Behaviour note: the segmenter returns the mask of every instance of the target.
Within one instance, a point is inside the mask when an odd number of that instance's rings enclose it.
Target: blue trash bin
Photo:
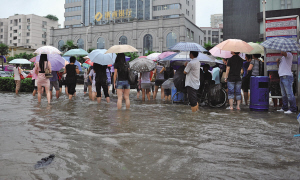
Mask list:
[[[171,96],[173,100],[173,102],[184,102],[185,98],[184,97],[184,93],[180,92],[182,93],[178,93],[174,98],[174,96],[177,92],[177,90],[175,86],[173,86],[171,90]]]
[[[270,81],[268,76],[254,76],[250,78],[250,110],[257,111],[268,111],[269,107],[269,83]]]

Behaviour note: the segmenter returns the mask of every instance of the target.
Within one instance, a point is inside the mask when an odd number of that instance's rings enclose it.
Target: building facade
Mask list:
[[[147,20],[158,19],[161,15],[164,18],[171,18],[178,17],[183,13],[187,19],[194,23],[195,23],[195,0],[131,0],[65,0],[65,20],[64,24],[67,29],[71,25],[74,27],[87,26],[91,23],[94,25],[98,25],[107,24],[111,21],[116,23],[133,21],[134,19],[141,20]]]
[[[208,43],[210,42],[212,44],[218,44],[222,42],[223,40],[223,29],[221,28],[204,27],[203,27],[200,27],[201,29],[204,33],[204,43]]]
[[[104,25],[91,25],[87,27],[76,27],[70,26],[69,28],[57,29],[52,28],[50,38],[50,45],[51,45],[60,49],[66,42],[67,40],[71,40],[81,48],[86,49],[92,48],[103,49],[109,49],[111,46],[119,44],[128,44],[138,49],[139,56],[145,54],[149,51],[161,52],[168,51],[171,46],[179,42],[194,42],[204,45],[204,32],[192,22],[187,19],[183,14],[179,17],[171,18],[166,19],[162,17],[150,20],[139,20],[135,19],[129,22],[117,23],[111,22]]]
[[[215,14],[211,15],[211,27],[214,28],[223,28],[223,14]]]
[[[50,35],[49,37],[51,27],[59,28],[58,21],[54,21],[47,18],[31,14],[29,15],[16,15],[5,18],[0,19],[0,42],[4,43],[11,47],[19,47],[31,49],[36,49],[40,47],[45,45],[49,45]]]
[[[261,0],[223,0],[223,8],[224,24],[223,28],[224,36],[224,40],[229,39],[241,39],[248,42],[259,42],[263,41],[263,6]],[[298,15],[300,16],[300,0],[268,0],[266,4],[266,18],[285,16]]]

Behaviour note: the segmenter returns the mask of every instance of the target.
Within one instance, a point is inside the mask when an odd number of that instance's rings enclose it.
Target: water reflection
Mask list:
[[[224,109],[211,109],[203,106],[198,113],[191,113],[189,107],[185,105],[174,105],[158,100],[144,103],[139,100],[134,100],[136,94],[131,94],[131,109],[117,110],[116,97],[112,97],[110,105],[103,101],[99,104],[89,101],[87,96],[83,96],[79,92],[73,101],[69,101],[66,96],[61,96],[58,100],[54,99],[50,105],[43,101],[38,105],[36,97],[22,93],[18,97],[12,93],[0,93],[0,120],[0,167],[1,179],[55,179],[59,178],[66,179],[197,179],[299,179],[299,138],[293,138],[293,135],[298,133],[298,126],[295,115],[286,115],[275,112],[251,112],[245,107],[240,111],[228,111]],[[56,158],[48,167],[38,170],[34,170],[33,166],[39,159],[55,153]]]

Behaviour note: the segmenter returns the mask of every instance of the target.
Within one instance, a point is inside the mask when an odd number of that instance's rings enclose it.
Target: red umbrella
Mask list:
[[[92,67],[94,63],[90,61],[92,60],[89,59],[85,61],[85,63],[91,65]]]
[[[36,56],[34,57],[29,60],[31,62],[35,62],[36,60]]]

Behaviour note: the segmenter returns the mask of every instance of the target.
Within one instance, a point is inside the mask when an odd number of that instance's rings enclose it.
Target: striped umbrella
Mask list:
[[[188,42],[180,42],[175,45],[169,48],[171,50],[186,51],[196,51],[200,52],[198,51],[202,52],[207,51],[205,48],[200,45],[196,43]]]
[[[273,49],[283,51],[285,52],[290,51],[300,51],[300,48],[296,41],[292,40],[292,39],[280,37],[281,38],[272,38],[265,41],[261,44],[264,47],[268,49]]]
[[[44,46],[39,48],[33,53],[38,54],[61,54],[63,53],[56,48],[52,46]]]

